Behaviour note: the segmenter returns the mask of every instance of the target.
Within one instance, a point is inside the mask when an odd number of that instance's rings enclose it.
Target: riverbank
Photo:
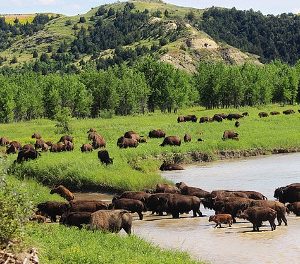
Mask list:
[[[48,186],[63,184],[74,191],[101,191],[120,192],[126,190],[142,190],[146,188],[152,188],[158,183],[167,181],[160,176],[159,168],[164,159],[183,164],[190,164],[196,162],[206,162],[214,160],[264,155],[275,153],[286,153],[299,151],[300,141],[299,133],[300,129],[300,116],[296,106],[282,107],[274,105],[257,108],[225,109],[205,110],[199,107],[183,110],[177,114],[150,113],[142,116],[114,117],[110,119],[88,119],[71,121],[72,135],[75,139],[75,151],[66,153],[43,153],[37,160],[9,166],[9,172],[20,178],[32,178],[41,183]],[[35,120],[33,121],[1,125],[1,136],[5,136],[12,140],[19,140],[22,144],[35,142],[30,136],[34,132],[39,132],[45,140],[57,142],[61,135],[55,134],[55,123],[50,120]],[[181,147],[159,147],[163,139],[147,139],[148,143],[140,144],[137,148],[129,149],[119,149],[116,144],[117,139],[127,131],[133,130],[146,137],[149,131],[158,128],[165,130],[167,135],[179,135],[182,139],[185,132],[191,135],[192,141],[188,143],[182,142]],[[107,166],[101,165],[97,157],[97,151],[90,153],[80,153],[80,146],[88,141],[86,132],[92,126],[105,138],[110,156],[114,158],[114,164]],[[202,124],[189,122],[177,123],[177,116],[181,114],[194,114],[199,117],[204,116],[212,116],[219,112],[230,113],[248,112],[249,116],[239,119],[240,127],[236,128],[233,121],[225,120],[221,123],[215,122]],[[291,115],[270,116],[266,118],[258,118],[258,112],[282,111],[290,108],[294,109],[296,113]],[[222,140],[223,131],[228,129],[236,131],[239,135],[240,140]],[[16,159],[16,155],[12,155],[7,158],[10,165]],[[202,142],[196,140],[202,138]]]

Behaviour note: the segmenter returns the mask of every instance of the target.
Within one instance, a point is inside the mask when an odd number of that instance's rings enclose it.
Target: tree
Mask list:
[[[86,22],[86,18],[84,17],[80,17],[79,22],[80,23],[85,23]]]
[[[71,110],[67,107],[63,107],[56,113],[55,118],[56,123],[55,126],[57,128],[57,132],[58,134],[63,133],[71,133],[70,120],[71,122]]]

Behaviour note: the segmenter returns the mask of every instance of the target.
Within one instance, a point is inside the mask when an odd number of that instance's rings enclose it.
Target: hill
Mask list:
[[[161,60],[172,64],[179,68],[193,72],[199,61],[204,60],[222,61],[232,64],[241,64],[247,61],[259,64],[258,57],[249,53],[245,53],[223,42],[218,42],[203,31],[198,29],[193,20],[201,21],[204,10],[176,6],[157,1],[134,1],[110,4],[94,8],[85,14],[70,17],[61,15],[53,18],[32,34],[25,35],[10,36],[8,45],[0,50],[1,62],[3,66],[16,66],[25,63],[35,63],[38,58],[44,62],[61,62],[65,65],[70,65],[74,68],[78,68],[90,61],[96,64],[98,68],[103,68],[122,61],[129,61],[145,54],[152,54]],[[43,54],[43,58],[39,58]]]

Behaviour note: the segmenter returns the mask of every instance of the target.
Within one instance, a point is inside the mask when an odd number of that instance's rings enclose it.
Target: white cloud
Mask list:
[[[57,3],[57,0],[37,0],[37,2],[36,0],[37,4],[46,5],[52,5]]]

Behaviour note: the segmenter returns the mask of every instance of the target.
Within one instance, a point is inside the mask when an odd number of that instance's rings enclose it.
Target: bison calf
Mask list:
[[[60,185],[56,187],[51,190],[50,193],[51,194],[57,193],[58,194],[62,197],[66,199],[68,201],[74,200],[74,196],[67,188],[62,185]]]
[[[109,208],[112,209],[122,209],[130,211],[132,213],[138,213],[140,221],[141,220],[143,220],[143,216],[142,212],[146,210],[145,209],[144,203],[138,200],[125,198],[120,198],[122,199],[114,199],[112,203]]]
[[[233,219],[231,215],[229,214],[216,214],[218,215],[210,216],[209,218],[209,222],[211,222],[212,221],[216,223],[215,228],[218,226],[221,228],[221,224],[223,223],[224,224],[229,224],[229,226],[230,228],[233,222]]]

